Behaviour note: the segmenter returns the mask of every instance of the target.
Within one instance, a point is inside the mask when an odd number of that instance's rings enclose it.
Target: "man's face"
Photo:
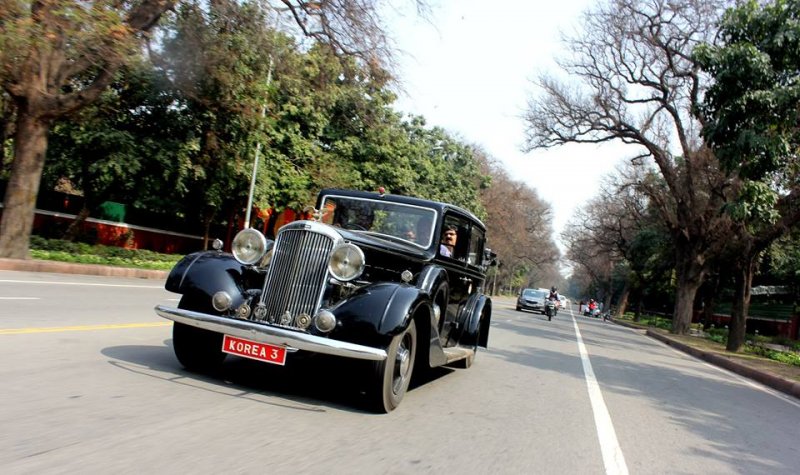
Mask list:
[[[449,246],[453,246],[456,244],[457,234],[455,230],[446,230],[443,235],[442,242],[444,244]]]

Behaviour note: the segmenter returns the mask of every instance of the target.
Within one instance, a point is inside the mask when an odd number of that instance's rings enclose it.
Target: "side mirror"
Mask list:
[[[490,249],[486,248],[484,250],[483,267],[497,266],[497,254]]]

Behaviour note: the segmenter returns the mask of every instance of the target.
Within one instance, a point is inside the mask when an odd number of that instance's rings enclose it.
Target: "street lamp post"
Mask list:
[[[259,141],[256,145],[256,149],[254,155],[253,169],[250,183],[249,192],[244,225],[243,228],[249,228],[250,226],[251,213],[254,196],[254,191],[258,166],[260,150],[261,148],[261,142]],[[267,82],[266,84],[268,89],[271,82],[273,67],[273,59],[270,55]],[[261,110],[262,124],[266,113],[266,103]]]

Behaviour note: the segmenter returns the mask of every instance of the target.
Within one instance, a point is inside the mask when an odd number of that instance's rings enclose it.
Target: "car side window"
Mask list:
[[[484,231],[476,226],[471,226],[471,229],[468,246],[467,263],[471,265],[481,265],[483,258],[483,251],[485,240]]]
[[[440,234],[438,253],[442,256],[455,259],[464,258],[463,246],[467,243],[468,240],[463,227],[464,223],[456,217],[451,215],[446,215],[443,222]]]

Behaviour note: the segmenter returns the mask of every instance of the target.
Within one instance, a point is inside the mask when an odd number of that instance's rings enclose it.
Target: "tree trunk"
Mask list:
[[[631,292],[631,287],[630,283],[627,279],[624,286],[620,296],[613,317],[618,318],[624,315],[626,308],[628,304],[628,300]]]
[[[0,222],[0,257],[5,258],[28,259],[29,255],[28,247],[33,226],[35,205],[45,160],[45,154],[47,146],[47,136],[50,125],[48,121],[35,117],[21,106],[18,111],[14,144],[14,159],[12,164],[11,173],[5,195],[3,213]]]
[[[216,214],[216,210],[207,206],[203,213],[202,218],[203,232],[204,236],[203,241],[203,250],[208,250],[211,239],[210,233],[210,229]]]
[[[693,317],[694,304],[697,291],[703,281],[706,271],[703,256],[690,245],[677,245],[676,250],[676,267],[677,279],[676,298],[672,322],[672,333],[679,334],[687,334]]]
[[[714,312],[716,305],[720,282],[720,278],[717,274],[714,278],[707,282],[709,284],[704,293],[702,298],[703,300],[703,307],[701,320],[703,325],[704,330],[708,329],[712,323]]]
[[[73,242],[78,236],[83,224],[89,216],[91,211],[91,210],[85,202],[79,213],[64,233],[62,239],[68,241]]]
[[[210,238],[210,232],[211,220],[203,218],[203,250],[208,250]]]
[[[749,310],[752,280],[756,261],[755,256],[743,256],[740,263],[735,267],[734,284],[734,293],[732,305],[731,323],[729,327],[726,350],[732,352],[738,352],[741,348],[745,341],[746,327],[746,320]]]

